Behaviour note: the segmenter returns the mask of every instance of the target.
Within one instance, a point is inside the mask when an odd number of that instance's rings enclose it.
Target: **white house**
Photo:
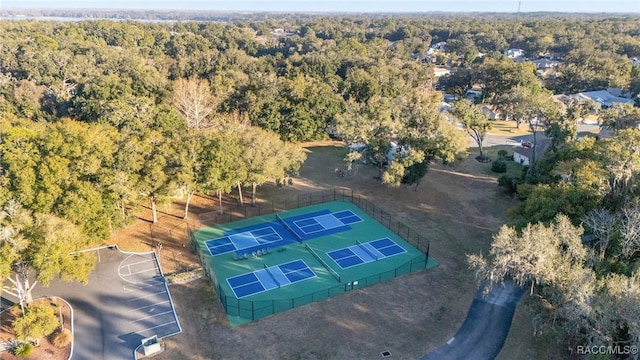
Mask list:
[[[406,145],[399,145],[395,142],[391,142],[391,147],[387,153],[386,156],[389,163],[391,163],[395,158],[395,156],[400,155],[407,155],[410,148]]]
[[[541,58],[541,59],[532,60],[531,62],[535,65],[537,70],[544,70],[554,68],[559,66],[560,62],[559,61],[551,60],[545,58]]]
[[[524,166],[529,166],[530,163],[529,160],[531,153],[530,149],[523,148],[518,146],[514,147],[514,152],[513,157],[515,162],[520,164]]]
[[[524,166],[529,166],[531,159],[533,155],[533,146],[529,143],[524,143],[524,142],[519,145],[513,147],[514,151],[513,157],[515,162],[520,164]],[[550,144],[550,141],[547,139],[538,139],[535,147],[536,149],[536,159],[540,159]],[[530,145],[525,147],[525,144]]]
[[[523,57],[525,53],[524,51],[525,50],[513,48],[515,49],[509,49],[504,51],[504,55],[511,59]]]
[[[605,90],[593,91],[579,93],[570,95],[568,96],[581,100],[591,99],[604,108],[609,108],[615,103],[630,104],[634,104],[634,101],[632,99],[619,96],[617,95],[620,93],[612,94],[616,91],[613,89],[609,89]]]

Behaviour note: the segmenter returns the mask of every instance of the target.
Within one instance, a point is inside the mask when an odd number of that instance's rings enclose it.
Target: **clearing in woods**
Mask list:
[[[295,199],[298,194],[339,187],[348,187],[363,195],[431,239],[430,255],[438,261],[438,268],[403,276],[396,279],[297,308],[238,327],[231,327],[224,312],[208,282],[202,279],[179,285],[171,285],[170,289],[183,330],[181,334],[166,339],[166,351],[153,358],[161,359],[379,359],[382,352],[389,351],[395,359],[415,359],[436,348],[453,336],[465,317],[476,291],[476,281],[468,268],[465,255],[488,250],[492,236],[506,220],[506,211],[515,201],[499,191],[496,178],[487,169],[491,164],[476,164],[475,153],[462,163],[452,167],[433,164],[417,191],[412,187],[387,188],[375,179],[377,168],[366,164],[354,164],[350,171],[342,160],[347,151],[340,142],[325,142],[306,145],[308,158],[292,186],[264,185],[257,190],[261,203],[267,205],[272,200]],[[168,274],[198,267],[197,259],[193,256],[187,243],[181,202],[164,207],[159,223],[153,226],[142,220],[116,234],[113,239],[125,250],[148,250],[162,243],[160,255],[163,271]],[[549,339],[532,339],[532,307],[525,296],[515,315],[511,332],[499,359],[530,358],[560,358],[560,351],[554,351]],[[190,208],[193,222],[199,214],[212,214],[218,208],[214,198],[196,197]],[[226,199],[228,206],[238,202],[235,195]],[[345,171],[345,176],[337,176],[336,168]],[[227,211],[224,216],[240,215]],[[151,218],[144,211],[141,218]]]

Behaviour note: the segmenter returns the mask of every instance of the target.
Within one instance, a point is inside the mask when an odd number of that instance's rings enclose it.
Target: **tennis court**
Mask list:
[[[237,298],[242,298],[251,295],[288,285],[296,282],[305,280],[316,276],[312,269],[311,270],[303,260],[299,259],[288,263],[269,267],[233,277],[226,279]]]
[[[330,257],[343,269],[379,260],[406,252],[407,251],[397,244],[392,240],[388,238],[384,238],[363,243],[359,242],[355,245],[328,252],[327,255]]]
[[[433,265],[425,254],[372,218],[353,203],[346,201],[334,201],[273,214],[260,216],[196,230],[189,233],[203,264],[205,272],[211,282],[232,325],[239,325],[270,315],[394,278],[404,274],[425,269],[429,265]]]

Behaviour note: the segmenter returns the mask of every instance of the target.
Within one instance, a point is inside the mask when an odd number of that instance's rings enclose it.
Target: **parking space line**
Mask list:
[[[151,283],[147,284],[141,283],[136,283],[136,285],[123,285],[123,290],[131,292],[136,291],[143,290],[152,287],[160,287],[164,285],[164,281],[156,281],[156,283]]]
[[[147,305],[140,307],[127,310],[130,311],[128,312],[140,310],[146,308],[154,306],[158,306],[160,304],[169,303],[169,300],[165,300],[167,301],[164,301]]]
[[[173,311],[166,311],[166,312],[155,314],[140,318],[136,319],[131,321],[132,323],[144,320],[146,319],[171,313],[173,313]]]
[[[152,269],[148,269],[136,272],[131,272],[131,270],[129,270],[129,274],[124,276],[129,276],[134,275],[151,271],[155,271],[154,272],[158,269],[154,268],[150,268]]]
[[[157,293],[146,295],[144,296],[131,299],[129,299],[129,302],[133,301],[150,297],[155,296],[161,294],[167,294],[167,291],[162,291]]]
[[[158,325],[140,330],[136,331],[139,333],[155,329],[161,327],[176,323],[178,322],[174,321],[176,320],[169,322],[159,325]]]

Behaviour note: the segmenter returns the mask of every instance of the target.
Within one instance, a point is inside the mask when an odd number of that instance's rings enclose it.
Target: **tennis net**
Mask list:
[[[373,253],[362,243],[357,240],[356,239],[356,244],[364,251],[372,257],[373,259],[377,260],[379,259],[378,256]]]
[[[268,274],[269,274],[273,281],[277,284],[278,288],[282,287],[281,286],[280,282],[276,279],[275,275],[270,271],[266,264],[263,264],[264,268]]]
[[[283,226],[287,231],[291,233],[298,242],[302,242],[302,238],[283,220],[278,214],[274,214],[276,218]]]
[[[322,264],[335,279],[339,282],[341,282],[341,276],[326,263],[312,248],[307,245],[309,244],[305,244],[305,248]]]

